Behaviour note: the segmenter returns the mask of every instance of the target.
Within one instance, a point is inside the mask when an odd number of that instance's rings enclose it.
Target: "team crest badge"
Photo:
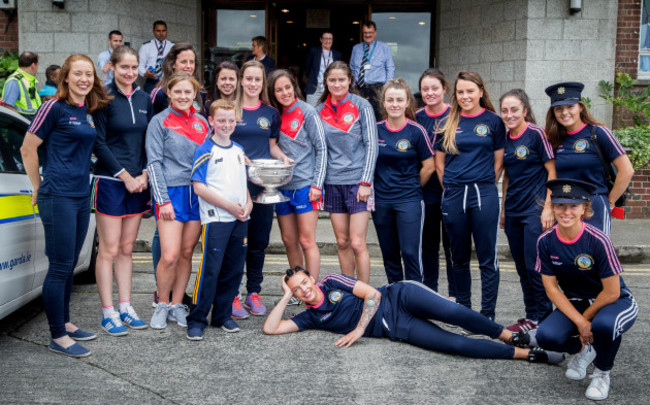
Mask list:
[[[571,192],[571,186],[567,184],[568,185],[563,185],[562,190],[563,193],[567,194]]]
[[[194,101],[192,105],[195,110],[196,112],[197,110],[197,112],[201,110],[201,108],[199,104],[197,103],[199,102]]]
[[[557,88],[557,94],[561,94],[559,95],[565,94],[565,87],[561,87],[563,86]]]
[[[517,159],[521,160],[525,160],[529,153],[529,151],[527,147],[523,145],[521,145],[516,148],[515,153]]]
[[[92,116],[89,114],[87,114],[87,121],[92,128],[95,128],[94,120]]]
[[[268,119],[265,117],[261,117],[257,120],[257,124],[258,124],[260,128],[265,130],[269,128],[270,127],[270,123]]]
[[[579,153],[583,153],[588,147],[588,143],[587,141],[583,139],[578,139],[574,144],[574,150]]]
[[[245,237],[243,239],[243,245],[241,246],[247,246],[248,244],[248,239],[249,238]]]
[[[293,130],[295,130],[299,128],[300,124],[300,122],[296,119],[295,119],[290,122],[290,128]]]
[[[408,150],[409,148],[410,150],[411,145],[409,141],[405,139],[402,139],[397,142],[396,146],[398,150],[403,152]]]
[[[343,115],[343,120],[346,124],[350,124],[354,119],[354,115],[351,113],[347,113]]]
[[[334,290],[336,291],[332,291],[329,295],[329,300],[331,303],[335,303],[339,301],[343,296],[343,293],[339,290]]]
[[[195,122],[193,125],[193,129],[194,128],[196,132],[201,133],[203,132],[203,127],[199,122]]]
[[[581,270],[589,270],[591,269],[594,262],[593,258],[589,255],[585,254],[581,254],[576,257],[576,258],[574,262],[579,268]]]
[[[480,124],[476,126],[474,130],[477,135],[480,136],[484,137],[488,134],[489,130],[487,126],[483,124]]]

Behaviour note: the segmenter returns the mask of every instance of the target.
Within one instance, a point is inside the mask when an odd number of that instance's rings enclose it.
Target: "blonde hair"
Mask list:
[[[457,84],[459,80],[474,82],[483,93],[479,101],[481,107],[491,111],[495,112],[487,90],[481,77],[477,72],[461,71],[457,75],[454,85],[451,100],[451,108],[447,119],[440,132],[444,134],[443,143],[443,148],[446,153],[455,154],[459,153],[456,143],[456,132],[460,119],[460,107],[456,93]]]
[[[379,95],[379,99],[383,118],[387,119],[388,115],[384,105],[385,97],[386,92],[390,89],[405,90],[406,98],[408,103],[406,107],[405,113],[405,117],[415,122],[415,103],[413,95],[411,90],[409,86],[404,79],[400,78],[394,78],[385,83]]]
[[[236,96],[235,101],[236,115],[238,120],[241,120],[243,116],[243,105],[244,91],[242,87],[243,83],[243,78],[246,70],[253,67],[261,69],[262,75],[262,88],[259,97],[262,102],[269,105],[269,100],[267,86],[267,79],[264,66],[260,61],[251,60],[244,63],[238,73],[238,81],[236,89]]]

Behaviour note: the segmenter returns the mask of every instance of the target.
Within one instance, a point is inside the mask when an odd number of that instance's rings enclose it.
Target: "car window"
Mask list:
[[[0,115],[0,171],[4,173],[25,173],[24,167],[20,150],[27,127],[24,123],[6,115]]]

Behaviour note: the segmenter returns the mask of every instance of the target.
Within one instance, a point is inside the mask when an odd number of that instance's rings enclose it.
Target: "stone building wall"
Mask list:
[[[201,1],[194,0],[65,0],[65,9],[60,9],[52,4],[52,0],[22,0],[18,3],[19,37],[19,51],[31,50],[39,54],[40,64],[39,80],[44,81],[45,67],[51,64],[61,64],[70,54],[79,53],[86,54],[96,61],[98,54],[107,49],[107,37],[110,30],[119,29],[124,35],[124,41],[128,41],[137,51],[142,43],[153,38],[152,25],[155,20],[165,20],[168,26],[168,39],[175,42],[187,41],[200,48],[201,20]]]

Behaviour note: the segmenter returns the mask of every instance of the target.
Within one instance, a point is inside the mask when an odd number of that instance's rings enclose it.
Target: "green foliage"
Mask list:
[[[585,96],[581,97],[581,101],[586,105],[588,109],[590,109],[592,108],[591,99],[588,97],[583,97]]]
[[[635,169],[650,168],[650,125],[639,125],[624,128],[614,131],[621,144],[626,147],[630,159]]]
[[[19,56],[17,52],[5,52],[0,58],[0,92],[4,86],[7,77],[13,73],[14,71],[18,69],[18,60]]]
[[[650,87],[646,86],[641,90],[634,90],[635,80],[628,74],[618,72],[616,79],[618,86],[616,98],[614,95],[614,85],[610,82],[602,80],[599,83],[601,93],[599,96],[607,101],[617,108],[621,108],[632,113],[635,124],[636,126],[646,124],[650,121]]]

